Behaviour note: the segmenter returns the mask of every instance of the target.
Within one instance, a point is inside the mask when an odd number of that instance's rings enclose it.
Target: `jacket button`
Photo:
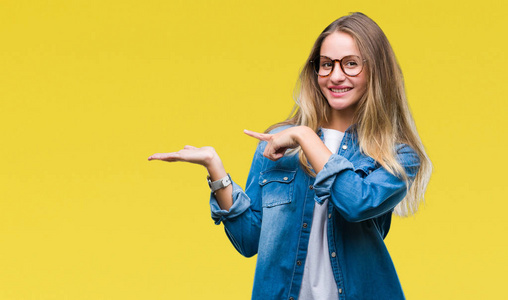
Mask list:
[[[338,290],[339,294],[342,294],[342,289],[340,287]]]
[[[268,181],[265,179],[261,182],[266,183]]]
[[[303,228],[307,228],[308,224],[307,226],[307,223],[303,223],[302,227],[303,225]]]
[[[298,266],[302,266],[300,265],[302,264],[300,260],[299,260],[296,262]]]
[[[313,188],[314,188],[312,184],[311,186],[310,184],[309,189],[313,190]]]
[[[330,219],[332,215],[330,214],[332,213],[328,214],[328,218]]]
[[[294,300],[294,298],[293,297],[289,297],[289,300]]]
[[[332,252],[331,255],[332,257],[336,257],[336,252]]]
[[[348,148],[347,145],[343,145],[342,148],[344,150],[346,150]]]
[[[288,180],[288,177],[284,177],[283,180],[286,181]]]

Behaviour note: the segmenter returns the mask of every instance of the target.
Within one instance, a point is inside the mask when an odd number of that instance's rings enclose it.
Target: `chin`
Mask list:
[[[335,100],[331,100],[333,101],[328,100],[328,103],[330,107],[334,110],[340,111],[351,110],[355,110],[357,105],[358,101],[352,102],[353,101]]]

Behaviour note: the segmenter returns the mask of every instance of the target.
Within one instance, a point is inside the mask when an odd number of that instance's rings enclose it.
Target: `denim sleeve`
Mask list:
[[[391,211],[405,196],[409,187],[405,180],[390,173],[381,166],[364,178],[355,172],[353,164],[341,155],[333,154],[320,172],[317,174],[314,186],[316,195],[316,200],[319,204],[328,199],[346,220],[352,222],[358,222],[379,216]],[[408,145],[401,145],[397,150],[397,158],[405,170],[410,184],[414,180],[420,165],[420,160],[416,153]]]
[[[256,150],[248,177],[245,192],[242,189],[239,185],[233,182],[233,192],[232,190],[233,204],[229,210],[221,210],[213,193],[211,193],[210,200],[210,205],[212,218],[218,226],[222,221],[224,225],[226,233],[231,242],[237,250],[243,255],[249,257],[257,254],[261,224],[262,213],[261,202],[261,189],[258,181],[262,166],[263,160],[263,151],[266,143],[260,143]]]

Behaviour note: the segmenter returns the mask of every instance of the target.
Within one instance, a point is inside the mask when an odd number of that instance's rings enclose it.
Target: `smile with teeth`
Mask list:
[[[348,87],[346,88],[337,89],[335,88],[330,88],[331,91],[335,93],[343,93],[348,91],[352,89],[353,88]]]

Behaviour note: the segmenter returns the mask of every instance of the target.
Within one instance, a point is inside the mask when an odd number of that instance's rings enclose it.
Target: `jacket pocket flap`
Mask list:
[[[293,181],[295,177],[296,173],[296,171],[283,170],[273,169],[275,170],[271,170],[265,171],[260,173],[259,182],[260,185],[263,186],[268,183],[272,182],[289,183]]]

